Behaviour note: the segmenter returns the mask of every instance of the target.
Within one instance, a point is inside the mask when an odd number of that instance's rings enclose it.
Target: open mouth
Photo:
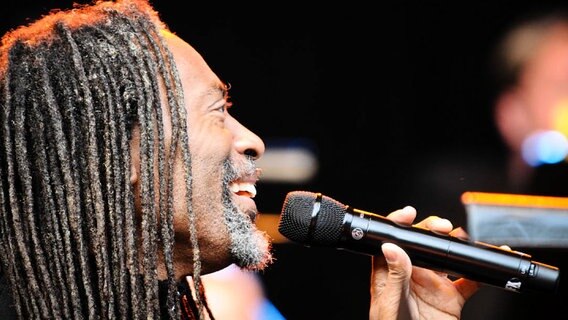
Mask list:
[[[230,183],[229,188],[231,192],[235,195],[234,199],[238,204],[243,213],[248,216],[251,222],[254,223],[256,219],[257,213],[256,205],[253,199],[256,195],[256,188],[254,183],[241,181],[237,181]]]
[[[231,192],[240,196],[246,196],[244,197],[254,198],[256,195],[256,188],[254,184],[253,183],[243,182],[232,182],[229,186]]]

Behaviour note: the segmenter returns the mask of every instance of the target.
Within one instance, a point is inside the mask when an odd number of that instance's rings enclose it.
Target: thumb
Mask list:
[[[394,244],[390,243],[383,243],[381,247],[384,256],[388,266],[389,272],[389,278],[394,282],[408,282],[411,274],[412,266],[410,259],[404,250],[398,246]]]
[[[384,243],[381,247],[384,259],[376,258],[373,262],[372,284],[371,291],[371,300],[370,319],[396,319],[399,312],[401,299],[405,296],[408,291],[412,268],[411,262],[409,257],[401,248],[394,244],[390,243]]]

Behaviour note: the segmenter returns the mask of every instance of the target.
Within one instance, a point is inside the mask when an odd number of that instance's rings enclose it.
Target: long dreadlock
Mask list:
[[[35,23],[12,30],[3,37],[0,55],[0,142],[3,146],[0,155],[0,254],[2,272],[10,284],[16,311],[20,318],[111,319],[160,319],[159,284],[157,276],[158,252],[162,251],[167,275],[167,311],[169,318],[180,319],[181,308],[173,266],[173,215],[171,194],[174,153],[181,151],[185,164],[189,226],[194,254],[194,282],[197,297],[193,303],[199,319],[209,314],[200,277],[201,269],[194,216],[191,206],[191,182],[186,116],[181,85],[173,59],[160,34],[160,30],[167,28],[147,1],[126,0],[79,6],[67,11],[52,12]],[[135,126],[140,133],[142,214],[135,214],[133,187],[130,182],[131,170],[130,142]],[[169,151],[165,150],[161,103],[165,100],[171,116],[172,142]],[[160,99],[160,82],[166,89],[166,99]],[[155,166],[164,174],[154,175]]]

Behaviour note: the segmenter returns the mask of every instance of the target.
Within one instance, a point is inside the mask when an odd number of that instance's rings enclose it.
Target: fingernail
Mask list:
[[[387,263],[391,263],[396,261],[397,259],[397,253],[388,247],[393,245],[389,243],[385,243],[382,245],[383,253],[383,254]]]
[[[402,208],[402,211],[405,213],[412,213],[414,210],[415,209],[411,206],[404,206],[406,207]]]

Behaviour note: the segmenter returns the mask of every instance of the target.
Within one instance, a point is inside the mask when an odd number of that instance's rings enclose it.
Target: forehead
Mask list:
[[[547,36],[543,39],[541,44],[531,61],[528,64],[527,69],[531,71],[531,75],[540,72],[548,75],[553,78],[550,80],[568,80],[568,58],[568,24],[562,24],[551,28]]]
[[[185,97],[188,103],[188,98],[220,93],[222,96],[222,90],[218,90],[224,86],[220,79],[213,72],[199,53],[190,45],[178,36],[167,31],[161,31],[174,58],[182,84]]]

